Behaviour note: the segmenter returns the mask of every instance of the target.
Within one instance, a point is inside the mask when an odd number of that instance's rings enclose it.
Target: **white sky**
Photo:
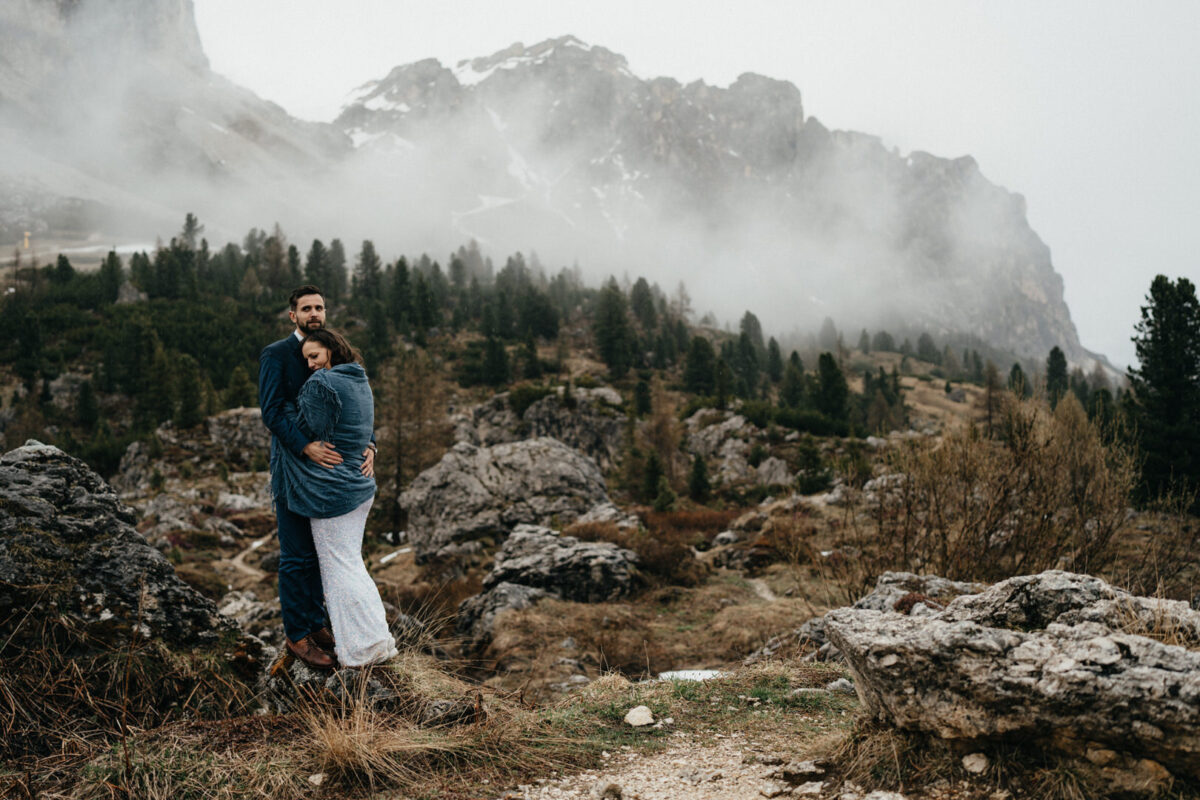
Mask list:
[[[948,158],[971,154],[989,179],[1026,197],[1031,225],[1049,246],[1083,344],[1124,366],[1135,358],[1130,336],[1154,274],[1200,280],[1200,1],[1190,0],[1127,2],[1104,0],[998,0],[856,1],[748,0],[714,9],[686,0],[194,0],[202,43],[214,69],[302,118],[331,121],[351,89],[402,64],[433,56],[446,65],[494,52],[516,41],[531,44],[568,33],[623,55],[636,75],[727,85],[747,70],[790,81],[801,90],[805,111],[829,127],[873,133],[902,151],[923,150]]]

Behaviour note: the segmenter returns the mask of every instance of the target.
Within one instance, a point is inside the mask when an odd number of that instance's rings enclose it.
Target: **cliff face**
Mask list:
[[[805,117],[800,92],[789,83],[747,73],[727,88],[636,77],[618,54],[565,37],[528,47],[517,46],[449,68],[432,59],[402,66],[358,90],[335,123],[347,132],[364,158],[386,157],[399,170],[434,162],[437,190],[427,190],[430,214],[448,215],[460,234],[514,249],[535,246],[541,254],[578,259],[614,272],[636,270],[656,279],[655,264],[683,274],[701,308],[710,304],[731,315],[751,307],[777,329],[813,328],[829,313],[844,327],[897,325],[977,335],[997,346],[1038,358],[1058,344],[1075,360],[1084,357],[1046,247],[1028,225],[1022,198],[988,182],[971,157],[949,160],[918,152],[905,157],[865,134],[827,130],[815,117]],[[719,307],[731,286],[736,286],[738,307]]]
[[[0,5],[0,185],[7,199],[0,202],[0,239],[8,241],[17,230],[31,230],[35,235],[61,233],[53,228],[120,230],[126,228],[173,230],[184,210],[229,208],[228,223],[242,225],[238,213],[255,206],[253,198],[289,197],[286,187],[309,179],[336,161],[348,147],[343,137],[328,127],[300,122],[268,102],[212,73],[201,47],[191,0],[15,0]],[[63,206],[74,202],[76,211],[65,224]]]
[[[212,234],[235,239],[248,228],[279,221],[292,230],[334,231],[344,239],[373,238],[388,252],[446,252],[472,236],[497,253],[535,250],[554,268],[577,261],[597,279],[608,274],[642,274],[670,290],[682,277],[699,313],[711,309],[731,320],[750,308],[775,332],[815,330],[826,315],[852,333],[861,326],[975,335],[997,347],[1040,360],[1056,344],[1076,363],[1085,360],[1047,249],[1027,223],[1022,198],[988,182],[972,159],[890,152],[872,135],[829,130],[806,113],[796,86],[748,73],[727,87],[637,77],[621,55],[567,36],[446,67],[432,58],[402,66],[358,89],[333,126],[304,123],[211,72],[199,43],[190,0],[14,0],[0,7],[0,242],[15,242],[23,230],[42,236],[130,230],[170,233],[188,210],[201,214]]]

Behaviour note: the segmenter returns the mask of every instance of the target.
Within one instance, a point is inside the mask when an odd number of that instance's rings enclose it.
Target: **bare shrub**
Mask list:
[[[1078,401],[1068,395],[1050,415],[1041,404],[1014,400],[1006,404],[996,438],[988,438],[975,426],[951,432],[936,444],[911,443],[891,451],[888,467],[898,477],[879,490],[869,505],[860,491],[847,511],[845,543],[858,548],[861,583],[865,586],[885,569],[901,569],[938,574],[952,579],[991,581],[1052,568],[1095,574],[1112,565],[1116,552],[1112,539],[1125,520],[1128,498],[1136,476],[1136,458],[1115,437],[1088,420]]]

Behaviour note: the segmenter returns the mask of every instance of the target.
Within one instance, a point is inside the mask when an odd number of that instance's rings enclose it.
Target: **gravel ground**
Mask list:
[[[509,796],[515,800],[565,800],[569,798],[601,798],[605,787],[611,784],[620,786],[622,800],[752,800],[762,800],[761,790],[778,784],[764,776],[775,768],[757,762],[757,756],[763,752],[760,745],[750,745],[742,735],[712,735],[711,744],[688,734],[675,734],[680,740],[668,749],[654,753],[614,752],[606,760],[606,768],[579,773],[563,780],[520,789]],[[615,795],[610,791],[608,800]]]

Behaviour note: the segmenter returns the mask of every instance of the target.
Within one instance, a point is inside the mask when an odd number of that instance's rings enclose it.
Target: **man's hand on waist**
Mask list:
[[[342,457],[330,443],[319,441],[315,441],[310,443],[304,447],[303,452],[308,459],[322,466],[332,469],[343,461]]]

